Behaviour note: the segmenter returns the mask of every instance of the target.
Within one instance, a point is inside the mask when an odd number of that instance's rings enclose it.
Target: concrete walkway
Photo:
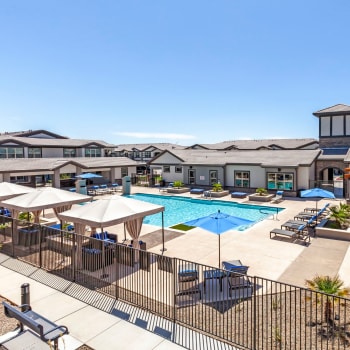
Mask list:
[[[63,279],[20,261],[0,253],[0,295],[18,305],[21,305],[21,285],[28,282],[30,286],[30,303],[33,310],[57,324],[68,326],[69,335],[64,336],[64,341],[60,340],[59,345],[60,350],[73,350],[85,344],[96,350],[114,349],[145,350],[207,349],[228,350],[234,350],[234,348],[197,332],[192,331],[142,310]],[[46,349],[50,349],[49,344]]]

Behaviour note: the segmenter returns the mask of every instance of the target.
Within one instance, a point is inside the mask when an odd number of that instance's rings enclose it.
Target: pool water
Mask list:
[[[251,220],[254,224],[276,213],[276,208],[271,207],[236,203],[217,200],[197,199],[193,199],[189,197],[173,196],[167,196],[147,194],[140,194],[127,195],[127,197],[163,206],[165,207],[164,216],[164,227],[169,227],[215,213],[219,210],[224,213],[245,219]],[[158,226],[162,226],[162,214],[160,213],[144,217],[143,223]],[[242,227],[242,226],[237,229],[242,231],[248,227]],[[283,208],[278,208],[279,212],[283,210]]]

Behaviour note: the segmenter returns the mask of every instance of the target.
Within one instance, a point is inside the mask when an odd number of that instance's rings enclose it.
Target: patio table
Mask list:
[[[205,270],[204,272],[203,270],[204,283],[203,281],[204,292],[205,294],[206,280],[211,279],[219,279],[220,292],[222,292],[223,279],[226,275],[226,273],[224,271],[220,270]]]

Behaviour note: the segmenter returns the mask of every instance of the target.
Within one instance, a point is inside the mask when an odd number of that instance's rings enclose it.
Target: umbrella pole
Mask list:
[[[221,247],[220,249],[221,245],[220,238],[220,234],[218,235],[219,245],[219,262],[218,267],[220,268],[221,254],[221,250],[220,252]]]

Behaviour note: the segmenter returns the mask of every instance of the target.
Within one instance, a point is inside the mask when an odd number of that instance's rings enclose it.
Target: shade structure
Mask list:
[[[63,212],[58,215],[61,220],[69,221],[83,225],[87,225],[93,228],[101,228],[101,230],[106,227],[122,223],[126,223],[126,228],[133,239],[135,247],[137,246],[137,242],[141,229],[143,218],[146,216],[155,214],[164,211],[165,208],[162,206],[117,195],[113,195],[92,202],[86,205]],[[162,227],[163,251],[164,249],[164,227]]]
[[[186,225],[199,227],[218,235],[219,243],[219,268],[220,266],[221,258],[220,249],[221,251],[220,235],[228,230],[237,229],[245,227],[252,225],[254,221],[249,220],[223,213],[219,211],[210,215],[186,222],[185,223]]]
[[[40,223],[40,215],[43,210],[46,209],[52,208],[56,215],[61,211],[69,209],[72,204],[91,201],[91,197],[51,187],[43,187],[32,192],[17,196],[8,200],[0,201],[1,204],[12,211],[12,217],[17,220],[20,212],[32,212],[34,215],[34,223]],[[13,227],[15,233],[14,238],[14,243],[17,244],[18,242],[17,221],[15,219]]]
[[[300,192],[300,196],[304,198],[316,198],[314,199],[320,198],[318,199],[326,198],[335,199],[335,197],[334,193],[331,192],[320,188],[313,188],[311,189],[305,190]],[[317,199],[316,201],[316,210],[317,208]]]
[[[0,201],[12,198],[17,196],[35,191],[35,189],[30,187],[25,186],[13,183],[5,182],[1,182],[0,185]]]
[[[60,213],[59,217],[64,220],[87,225],[94,227],[104,227],[118,224],[135,219],[141,218],[164,211],[164,207],[162,206],[117,195],[113,195],[92,202],[87,205],[73,208],[70,210]]]
[[[84,195],[63,190],[51,187],[42,187],[44,188],[39,188],[31,192],[17,196],[13,198],[6,200],[2,200],[0,203],[4,206],[10,209],[27,212],[33,211],[44,210],[44,209],[61,207],[78,203],[89,201],[91,201],[91,197]]]
[[[102,178],[103,176],[93,173],[84,173],[76,176],[77,178],[86,179],[98,178]]]

